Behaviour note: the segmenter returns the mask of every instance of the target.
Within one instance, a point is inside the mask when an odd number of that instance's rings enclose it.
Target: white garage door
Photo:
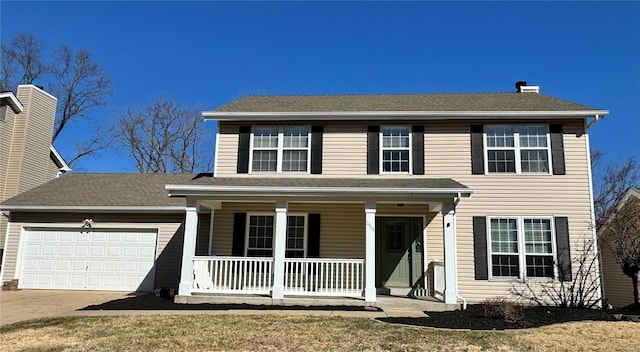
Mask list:
[[[119,291],[153,291],[154,279],[154,266],[157,236],[155,232],[105,231],[91,231],[87,232],[50,230],[26,230],[23,242],[19,280],[19,288],[28,289],[110,290]]]

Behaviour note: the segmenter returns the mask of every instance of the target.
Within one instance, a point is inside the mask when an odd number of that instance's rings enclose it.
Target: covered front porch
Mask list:
[[[472,191],[451,180],[437,180],[439,185],[446,183],[446,187],[433,187],[434,179],[415,180],[392,187],[383,187],[379,180],[352,180],[356,185],[318,185],[307,187],[274,185],[272,179],[230,179],[206,178],[191,185],[167,185],[170,195],[185,197],[187,202],[178,302],[214,302],[224,298],[244,302],[251,297],[266,298],[275,304],[285,304],[303,300],[344,299],[355,304],[376,305],[379,295],[394,295],[408,297],[419,297],[454,305],[457,301],[455,206],[462,197],[469,196]],[[195,255],[199,215],[203,210],[210,214],[209,256]],[[393,180],[386,180],[385,184],[394,185]]]

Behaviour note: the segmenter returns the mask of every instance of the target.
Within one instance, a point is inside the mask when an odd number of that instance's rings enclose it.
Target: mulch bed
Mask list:
[[[426,316],[415,318],[406,317],[378,318],[377,320],[388,323],[440,328],[475,330],[503,330],[539,327],[553,324],[577,321],[617,321],[613,314],[619,314],[635,316],[640,315],[640,304],[632,305],[616,310],[587,309],[532,306],[525,309],[523,318],[514,322],[510,322],[497,318],[485,317],[483,305],[477,304],[468,306],[467,310],[462,311],[434,312],[425,312]],[[293,310],[308,310],[327,311],[331,310],[352,311],[370,311],[372,307],[350,306],[293,306],[271,305],[233,304],[177,304],[168,299],[150,294],[128,297],[82,308],[81,310]]]
[[[345,311],[369,311],[372,309],[359,306],[295,306],[273,305],[235,304],[180,304],[172,302],[171,300],[150,294],[146,294],[114,300],[96,305],[92,305],[85,307],[79,310],[307,310],[330,311],[336,310]]]
[[[560,323],[579,321],[617,321],[612,315],[612,311],[593,309],[549,307],[534,306],[524,309],[524,316],[521,320],[514,322],[510,322],[496,318],[485,317],[483,305],[477,305],[469,305],[467,310],[461,311],[439,312],[424,312],[429,316],[416,318],[379,318],[380,321],[391,323],[439,328],[481,330],[500,330],[530,328]]]

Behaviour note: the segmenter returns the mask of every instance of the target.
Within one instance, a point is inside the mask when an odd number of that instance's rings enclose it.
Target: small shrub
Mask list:
[[[524,317],[524,311],[526,307],[524,304],[512,301],[510,301],[503,297],[498,297],[486,300],[481,303],[484,309],[484,313],[486,317],[497,319],[512,323],[521,321]]]
[[[152,291],[152,294],[158,297],[160,297],[168,300],[172,302],[174,301],[174,298],[176,294],[176,292],[175,288],[160,287]]]

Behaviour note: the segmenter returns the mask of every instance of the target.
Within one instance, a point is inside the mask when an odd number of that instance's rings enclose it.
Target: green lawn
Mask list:
[[[186,351],[241,350],[348,351],[481,351],[580,351],[640,351],[637,333],[640,329],[640,324],[627,322],[580,322],[514,332],[480,332],[435,330],[391,325],[364,318],[352,318],[307,316],[240,315],[202,315],[175,315],[88,317],[70,317],[35,320],[8,325],[0,329],[2,351]]]

